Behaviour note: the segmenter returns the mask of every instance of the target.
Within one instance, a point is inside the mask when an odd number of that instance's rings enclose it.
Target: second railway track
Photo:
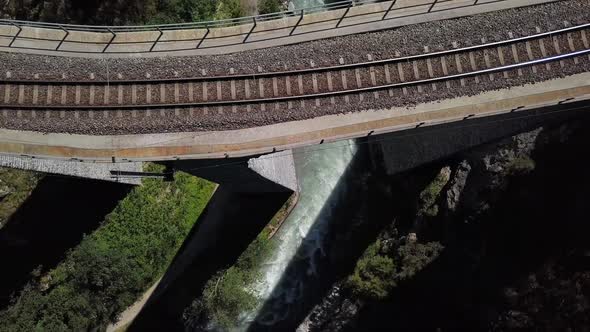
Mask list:
[[[510,37],[504,41],[488,43],[484,40],[478,45],[429,53],[427,49],[423,54],[335,66],[276,72],[262,72],[255,74],[233,74],[222,76],[212,76],[160,79],[96,81],[92,80],[80,81],[5,80],[0,83],[0,109],[9,110],[107,110],[177,108],[217,106],[231,106],[295,101],[300,99],[331,98],[359,94],[398,89],[414,86],[421,92],[421,86],[427,85],[434,89],[450,88],[450,81],[458,81],[462,85],[466,84],[465,78],[474,76],[476,82],[483,79],[493,80],[497,77],[523,76],[529,71],[557,71],[566,66],[576,66],[583,56],[590,58],[590,23],[518,38]]]

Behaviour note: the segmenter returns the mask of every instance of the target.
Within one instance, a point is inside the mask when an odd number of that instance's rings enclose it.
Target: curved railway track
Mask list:
[[[590,58],[590,23],[581,25],[487,44],[484,39],[480,45],[452,49],[409,56],[326,67],[312,67],[305,69],[274,72],[260,72],[256,74],[233,74],[222,76],[187,77],[181,78],[130,80],[117,79],[109,81],[89,80],[81,81],[5,80],[0,83],[0,110],[137,110],[237,106],[295,101],[299,100],[329,98],[333,104],[335,98],[374,93],[377,98],[378,91],[400,89],[407,93],[405,88],[416,85],[419,93],[422,85],[430,85],[433,90],[450,86],[450,81],[457,81],[464,87],[466,77],[475,77],[476,84],[480,79],[493,80],[501,75],[505,78],[526,75],[526,71],[554,71],[567,66],[574,66],[584,57]]]

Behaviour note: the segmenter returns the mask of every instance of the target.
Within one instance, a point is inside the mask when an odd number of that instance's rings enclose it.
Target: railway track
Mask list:
[[[55,81],[6,79],[0,83],[0,110],[131,110],[218,107],[235,107],[284,102],[291,103],[299,100],[316,99],[316,104],[327,98],[333,104],[338,97],[346,100],[354,95],[362,99],[364,94],[369,93],[378,99],[383,92],[392,96],[395,89],[406,95],[410,86],[415,87],[420,94],[425,86],[432,90],[451,88],[451,84],[472,84],[466,78],[473,77],[475,82],[522,76],[528,72],[557,71],[566,66],[575,66],[581,61],[590,60],[590,23],[513,39],[511,35],[504,41],[488,43],[483,39],[480,45],[452,48],[444,51],[430,52],[426,48],[424,54],[355,63],[326,67],[311,66],[307,69],[264,72],[260,69],[258,74],[233,74],[222,76],[214,76],[184,77],[161,79],[125,80],[119,78],[111,81],[103,81],[90,79],[82,81]]]

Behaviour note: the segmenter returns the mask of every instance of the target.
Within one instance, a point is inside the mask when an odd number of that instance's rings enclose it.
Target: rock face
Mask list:
[[[339,283],[332,287],[328,294],[322,302],[316,306],[297,329],[297,332],[332,331],[342,331],[354,325],[354,321],[359,309],[362,307],[362,303],[358,301],[354,301],[348,298],[343,293],[341,284]]]
[[[503,140],[497,145],[497,149],[493,149],[490,151],[486,151],[482,159],[484,165],[485,171],[500,174],[507,171],[507,167],[509,167],[516,158],[528,158],[535,147],[537,143],[537,138],[542,128],[539,128],[530,132],[520,134],[507,139]],[[540,142],[540,146],[545,143]]]
[[[476,219],[490,207],[495,201],[501,197],[502,189],[507,185],[509,177],[517,173],[522,174],[532,171],[534,167],[534,161],[530,158],[535,148],[541,149],[547,142],[547,135],[541,141],[537,140],[543,128],[539,127],[531,131],[512,136],[494,143],[486,144],[459,154],[460,161],[453,166],[453,173],[445,193],[444,206],[448,216],[462,214],[465,222]]]
[[[466,184],[467,178],[471,170],[471,166],[466,160],[462,160],[459,164],[455,170],[454,174],[450,183],[449,189],[446,192],[446,208],[451,211],[455,211],[460,200],[462,192]]]

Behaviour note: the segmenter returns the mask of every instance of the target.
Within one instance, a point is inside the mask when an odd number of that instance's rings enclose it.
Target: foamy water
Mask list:
[[[308,148],[304,154],[298,155],[296,165],[301,190],[298,203],[274,238],[279,244],[273,255],[263,266],[262,278],[257,284],[250,287],[263,304],[272,299],[273,310],[265,312],[264,319],[258,323],[271,325],[275,322],[285,319],[290,310],[290,306],[297,303],[303,297],[303,287],[301,276],[313,276],[317,274],[317,259],[325,256],[324,247],[324,240],[334,207],[340,200],[339,193],[346,191],[346,184],[339,181],[358,150],[352,141],[334,143],[333,147],[327,146],[319,148]],[[260,307],[257,311],[247,315],[251,320],[259,314]]]

